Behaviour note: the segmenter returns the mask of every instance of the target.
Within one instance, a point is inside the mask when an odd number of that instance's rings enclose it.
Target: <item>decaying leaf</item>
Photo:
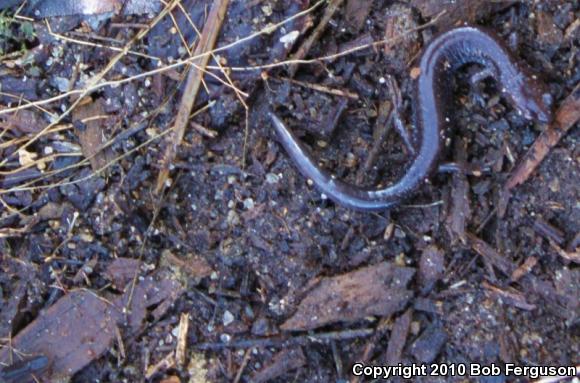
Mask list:
[[[390,315],[404,308],[406,304],[413,295],[412,291],[405,288],[415,273],[413,268],[396,266],[392,263],[385,262],[375,265],[369,266],[353,272],[334,277],[322,279],[308,294],[301,302],[295,314],[280,327],[284,330],[308,330],[328,324],[343,321],[354,321],[372,315],[385,316]]]
[[[183,290],[179,283],[169,276],[159,273],[154,276],[146,277],[136,285],[134,291],[129,291],[117,299],[112,301],[103,298],[89,290],[79,290],[71,291],[42,313],[31,323],[12,339],[11,348],[22,354],[45,355],[49,361],[49,367],[46,372],[47,376],[42,376],[43,381],[64,381],[109,350],[116,338],[117,327],[123,328],[125,336],[134,336],[144,329],[144,323],[148,316],[148,307],[157,306],[151,314],[155,321],[174,302]],[[4,347],[0,353],[0,363],[11,364],[11,350]]]

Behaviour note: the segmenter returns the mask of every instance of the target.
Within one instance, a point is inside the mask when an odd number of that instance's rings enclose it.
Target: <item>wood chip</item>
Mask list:
[[[437,246],[433,245],[424,249],[420,258],[418,279],[423,293],[425,293],[431,290],[436,282],[442,278],[445,272],[444,253]]]
[[[516,0],[494,1],[481,0],[461,1],[422,0],[411,0],[410,4],[415,8],[419,10],[422,16],[427,19],[434,17],[444,12],[444,14],[438,19],[437,25],[443,30],[451,27],[460,21],[473,23],[487,15],[497,12],[513,4]]]
[[[51,366],[50,370],[52,379],[57,380],[72,376],[76,372],[107,351],[112,344],[115,335],[115,324],[121,314],[106,301],[101,299],[94,293],[84,290],[77,290],[66,295],[44,312],[13,339],[12,346],[20,352],[27,353],[43,354],[47,356]],[[0,354],[0,361],[6,362],[10,359],[8,351],[5,347]]]
[[[282,351],[275,355],[272,363],[253,375],[252,380],[253,383],[260,383],[270,381],[277,378],[290,371],[301,367],[306,364],[306,358],[300,346]]]
[[[501,271],[506,275],[511,275],[516,268],[516,267],[512,262],[508,260],[500,254],[487,243],[471,233],[467,233],[468,242],[474,251],[480,255],[495,267]]]
[[[324,278],[315,286],[301,302],[295,314],[280,327],[285,331],[310,330],[330,323],[359,320],[371,315],[387,316],[403,309],[414,293],[405,288],[415,273],[415,269],[406,267],[398,267],[391,263],[384,262],[376,265],[369,266],[353,272],[334,277]]]
[[[448,337],[442,325],[437,321],[436,321],[428,327],[411,346],[410,352],[419,362],[426,363],[430,363],[435,360],[444,345],[447,341]]]
[[[414,57],[419,53],[420,47],[419,33],[415,32],[409,33],[409,31],[418,27],[416,14],[416,10],[409,5],[398,2],[393,2],[385,11],[384,21],[385,25],[384,32],[384,39],[397,41],[397,45],[386,44],[383,49],[389,60],[396,60],[401,63],[405,63],[412,62]]]
[[[198,278],[202,278],[210,276],[214,270],[204,258],[191,254],[185,259],[180,258],[169,251],[164,251],[162,255],[164,259],[168,264],[172,266],[177,267],[186,273],[188,277]]]
[[[100,150],[107,141],[106,135],[104,131],[105,122],[107,117],[102,100],[98,99],[97,101],[77,107],[73,113],[73,124],[75,127],[75,132],[79,139],[84,157],[89,158],[93,171],[97,171],[101,169],[114,159],[114,155],[110,148]]]
[[[65,295],[40,315],[12,339],[11,346],[20,353],[45,355],[49,361],[49,369],[44,377],[48,381],[65,381],[93,361],[108,351],[117,338],[116,334],[117,326],[125,328],[124,336],[137,336],[144,328],[144,322],[148,317],[148,307],[156,306],[168,308],[183,291],[182,287],[169,276],[159,272],[154,276],[146,277],[130,291],[113,301],[107,301],[90,290],[75,290]],[[4,348],[0,351],[0,363],[9,364],[11,350]],[[153,317],[156,321],[162,315],[154,311]]]
[[[354,32],[358,32],[364,25],[370,13],[372,7],[373,1],[371,0],[347,0],[345,9],[345,13],[348,17],[345,17],[345,21],[350,25]]]
[[[36,133],[42,130],[44,123],[39,113],[33,110],[22,110],[20,111],[6,115],[0,115],[0,121],[4,119],[4,122],[0,122],[0,127],[5,128],[9,130],[16,130],[22,133]]]
[[[412,318],[412,310],[409,309],[395,321],[388,344],[386,354],[386,364],[392,366],[396,365],[402,361],[402,354],[407,338]]]
[[[129,258],[116,258],[109,264],[104,273],[105,277],[111,281],[113,287],[121,291],[124,291],[127,285],[132,282],[141,266],[141,261]]]
[[[559,45],[563,43],[563,34],[561,30],[557,27],[554,21],[553,15],[545,11],[537,12],[537,18],[536,16],[537,24],[538,38],[542,43],[546,44]]]

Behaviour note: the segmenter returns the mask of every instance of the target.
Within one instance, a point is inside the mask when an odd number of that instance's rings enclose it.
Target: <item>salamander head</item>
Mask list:
[[[526,82],[521,84],[519,96],[516,102],[518,108],[523,114],[526,119],[535,120],[548,124],[552,122],[553,116],[552,111],[553,99],[550,93],[546,91],[544,86],[534,82]]]

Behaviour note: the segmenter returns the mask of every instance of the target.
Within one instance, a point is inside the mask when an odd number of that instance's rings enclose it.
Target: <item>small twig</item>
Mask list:
[[[307,88],[317,91],[334,95],[342,97],[346,97],[354,100],[358,100],[359,98],[358,94],[351,92],[347,90],[343,90],[330,88],[323,85],[305,82],[286,77],[280,77],[280,81],[287,81],[294,84]]]
[[[192,109],[202,82],[203,76],[203,71],[196,70],[189,73],[182,99],[175,120],[174,129],[175,131],[172,142],[167,146],[163,159],[163,163],[157,179],[156,191],[159,193],[163,188],[169,176],[169,168],[175,157],[178,147],[183,139]],[[193,55],[199,55],[205,52],[210,52],[213,48],[217,40],[229,4],[229,0],[214,0],[212,7],[205,23],[201,37],[195,50]],[[206,67],[209,61],[210,55],[205,55],[194,62],[202,68]]]
[[[57,252],[69,242],[73,237],[73,230],[75,226],[76,221],[79,216],[79,214],[76,210],[73,214],[73,216],[72,221],[68,221],[69,225],[65,238],[52,252],[49,256],[44,259],[44,262],[47,263],[52,262],[53,260],[56,256]]]
[[[87,87],[79,92],[80,94],[78,98],[73,102],[71,106],[67,109],[56,119],[36,134],[16,151],[25,149],[35,142],[44,134],[49,130],[60,123],[65,118],[70,115],[75,108],[83,101],[84,97],[88,95],[114,66],[126,55],[130,47],[147,35],[154,26],[163,19],[163,17],[175,7],[179,0],[173,0],[171,5],[162,10],[151,22],[146,29],[142,30],[138,33],[124,46],[123,50],[116,55],[111,59],[103,70],[91,78]],[[11,157],[11,155],[7,156],[0,162],[0,166],[5,166]],[[5,113],[11,109],[15,108],[7,108],[9,109],[0,110],[0,114]],[[37,103],[33,103],[26,105],[29,106],[34,105]]]
[[[173,353],[170,353],[167,355],[157,363],[154,365],[146,367],[145,378],[149,379],[157,373],[175,367],[175,358]]]
[[[8,148],[13,147],[27,141],[30,138],[25,136],[17,139],[13,139],[5,142],[0,143],[0,149]],[[68,130],[73,128],[73,124],[65,124],[61,125],[58,125],[51,129],[46,131],[43,135],[47,135],[53,133],[57,133],[59,132]]]
[[[503,290],[498,287],[494,286],[487,282],[483,280],[482,286],[493,294],[502,299],[502,301],[515,307],[525,310],[530,311],[535,310],[536,306],[527,302],[524,297],[520,292],[514,291],[509,291]]]
[[[117,52],[123,52],[123,48],[96,43],[91,42],[72,38],[53,32],[50,24],[47,18],[45,21],[49,34],[55,38],[64,42],[68,42],[73,43],[78,45],[89,46],[89,47],[106,49]],[[155,61],[162,61],[159,57],[149,55],[142,53],[136,51],[128,50],[127,53],[132,55],[149,59]]]
[[[42,176],[34,180],[32,180],[21,186],[8,189],[0,189],[0,195],[20,191],[30,191],[38,189],[50,189],[59,186],[71,185],[83,182],[96,176],[111,166],[135,152],[147,146],[151,143],[173,131],[174,129],[170,128],[147,140],[143,143],[114,159],[99,169],[88,175],[77,180],[66,182],[61,182],[54,184],[35,186],[30,186],[49,177],[63,173],[71,169],[78,168],[87,165],[91,157],[85,159],[79,163],[68,166],[61,169],[46,173]],[[103,150],[116,142],[115,137],[107,143],[100,147]],[[195,115],[201,113],[214,104],[210,103],[195,112]]]
[[[154,206],[153,216],[145,232],[144,238],[141,243],[139,251],[139,256],[137,259],[141,262],[143,259],[149,236],[153,229],[165,200],[171,191],[171,188],[166,188],[162,193],[157,196],[157,200]],[[140,273],[140,269],[136,268],[134,272],[127,301],[125,305],[125,309],[124,312],[130,312],[130,308],[132,304]],[[174,357],[177,358],[177,352]],[[173,129],[168,129],[169,132]]]
[[[218,132],[214,130],[210,129],[207,128],[193,121],[189,122],[193,128],[199,133],[204,136],[211,138],[214,138],[218,136]]]
[[[98,84],[91,84],[86,88],[67,92],[54,97],[33,102],[29,104],[18,107],[0,110],[0,115],[10,113],[14,111],[47,104],[61,100],[77,94],[88,94],[107,86],[117,86],[143,78],[152,76],[156,74],[166,72],[187,65],[201,57],[227,50],[241,44],[260,36],[271,33],[271,32],[296,19],[312,12],[325,2],[325,0],[321,0],[311,7],[288,18],[274,25],[231,43],[217,48],[212,51],[207,52],[146,72],[119,80],[98,82]],[[337,58],[351,54],[372,47],[395,44],[407,35],[426,28],[436,23],[437,21],[445,12],[442,12],[430,22],[416,28],[411,29],[404,33],[396,37],[358,46],[335,54],[307,60],[290,60],[274,63],[262,65],[243,67],[225,67],[226,69],[234,71],[254,71],[289,65],[296,63],[307,64],[315,64],[325,61],[332,61]],[[207,66],[206,69],[221,70],[221,66]]]
[[[512,272],[510,280],[513,282],[517,282],[518,281],[524,276],[530,273],[534,266],[537,264],[538,260],[536,257],[531,256],[526,258],[522,265],[521,265],[516,269]]]
[[[479,254],[484,259],[493,265],[501,271],[506,275],[510,276],[516,268],[514,264],[500,254],[486,242],[474,235],[466,231],[466,237],[469,244],[475,252]]]
[[[343,363],[338,349],[336,343],[336,341],[332,340],[331,342],[330,340],[331,349],[335,365],[336,374],[339,379],[342,378],[343,374]]]
[[[246,154],[247,142],[249,134],[249,108],[244,99],[245,98],[249,97],[249,95],[236,87],[229,74],[227,69],[221,64],[218,56],[212,52],[211,56],[216,63],[224,77],[226,78],[226,82],[219,77],[211,72],[206,73],[217,78],[221,83],[230,88],[233,89],[239,101],[245,109],[245,125],[244,140],[242,164],[245,165],[246,161]],[[181,4],[178,6],[192,27],[201,39],[202,34],[197,27],[189,15],[189,13],[185,10]],[[196,66],[196,68],[200,68]]]
[[[314,342],[323,342],[331,340],[346,340],[358,338],[363,338],[372,335],[375,330],[368,328],[363,329],[349,330],[324,333],[309,335],[303,335],[289,338],[285,337],[254,339],[236,341],[228,343],[203,343],[193,346],[197,349],[204,350],[217,350],[234,348],[243,349],[255,347],[287,347],[291,345],[305,345]]]
[[[244,357],[233,382],[234,383],[238,383],[241,379],[243,372],[249,361],[252,353],[252,348],[248,349],[247,349],[244,355]]]
[[[357,361],[366,364],[368,362],[380,341],[387,331],[392,321],[390,316],[381,319],[373,336],[368,340],[362,355]],[[361,377],[355,377],[352,379],[352,383],[358,383],[361,381]]]
[[[294,59],[268,64],[254,66],[236,67],[229,67],[228,69],[235,71],[251,71],[268,69],[296,64],[317,64],[328,61],[333,61],[341,57],[355,53],[364,50],[381,46],[391,47],[405,38],[409,35],[417,32],[436,24],[447,11],[442,11],[437,16],[427,23],[414,28],[412,28],[394,37],[381,40],[374,42],[353,47],[334,54],[319,57],[311,59],[294,60]],[[207,69],[219,69],[215,67],[208,66]],[[310,9],[314,9],[319,4],[316,4]]]
[[[573,262],[577,264],[580,264],[580,253],[578,250],[570,252],[568,252],[560,247],[558,244],[551,239],[549,239],[550,246],[555,250],[557,254],[568,261]]]
[[[185,363],[186,358],[187,342],[187,338],[189,327],[189,313],[182,313],[180,319],[178,336],[177,337],[177,344],[175,352],[175,357],[177,367],[182,367]]]
[[[45,164],[54,160],[58,158],[67,157],[78,157],[82,156],[82,152],[71,152],[67,153],[58,153],[49,155],[45,157],[39,158],[22,165],[17,168],[7,171],[0,171],[0,176],[7,176],[16,174],[22,171],[33,167],[37,167],[40,169],[44,169]]]
[[[508,191],[525,182],[548,154],[553,147],[562,139],[571,127],[575,125],[580,118],[580,83],[578,83],[575,88],[562,104],[556,114],[555,122],[538,137],[525,156],[525,159],[514,169],[504,187],[504,191]]]
[[[452,177],[452,185],[449,211],[445,221],[446,228],[453,242],[459,241],[463,244],[466,244],[465,232],[467,224],[470,220],[472,210],[469,197],[469,183],[466,176],[463,172],[455,172]],[[462,139],[457,139],[454,144],[454,160],[458,162],[463,167],[467,159],[466,141]]]
[[[409,204],[401,205],[402,207],[407,208],[414,208],[419,209],[430,208],[442,205],[444,204],[444,201],[440,200],[430,203],[422,204]]]
[[[27,98],[17,96],[6,92],[1,92],[0,90],[0,95],[7,97],[13,98],[21,102],[21,101],[27,104],[32,104],[33,102],[26,99]],[[40,111],[47,114],[48,115],[52,118],[56,118],[57,114],[54,113],[38,105],[34,105],[34,107],[38,109]],[[2,61],[1,57],[0,61]]]
[[[120,326],[115,325],[114,327],[115,331],[115,335],[117,342],[119,350],[119,365],[121,365],[122,361],[126,359],[126,355],[125,346],[122,337],[121,331],[119,327]]]
[[[377,158],[382,151],[382,146],[385,141],[387,136],[391,129],[393,117],[393,106],[391,102],[387,101],[382,101],[378,107],[378,115],[375,122],[375,127],[373,130],[373,144],[362,167],[358,171],[356,180],[357,184],[363,184],[365,177],[370,172],[371,168],[375,165]]]
[[[312,46],[320,36],[325,29],[328,23],[336,12],[343,2],[343,0],[330,0],[329,4],[326,8],[324,13],[313,32],[310,35],[301,45],[291,59],[296,60],[304,59],[310,50]],[[296,63],[289,68],[290,77],[294,77],[298,67]]]

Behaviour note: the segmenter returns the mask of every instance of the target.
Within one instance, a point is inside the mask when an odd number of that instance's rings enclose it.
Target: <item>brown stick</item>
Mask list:
[[[550,151],[576,122],[580,119],[580,82],[568,97],[564,101],[558,110],[556,114],[555,122],[537,138],[533,145],[529,150],[524,159],[514,170],[510,176],[504,187],[504,191],[508,191],[512,189],[516,186],[526,181],[547,155]]]
[[[277,337],[240,340],[228,343],[200,343],[193,346],[197,350],[219,350],[231,348],[237,349],[257,347],[288,347],[292,345],[307,345],[313,342],[324,342],[332,340],[336,340],[340,341],[367,337],[372,335],[376,331],[371,328],[364,328],[360,329],[355,329],[333,332],[310,334],[291,337]]]
[[[516,266],[509,260],[504,257],[491,246],[486,242],[482,240],[478,237],[468,232],[466,232],[467,239],[469,244],[473,250],[481,256],[488,262],[504,273],[506,275],[511,275],[516,268]]]
[[[160,192],[169,176],[169,168],[175,157],[177,149],[183,138],[188,121],[203,78],[203,73],[209,61],[210,55],[205,55],[192,62],[200,70],[193,70],[189,72],[185,90],[176,117],[174,126],[175,132],[173,138],[173,142],[167,147],[163,160],[163,164],[157,180],[156,192]],[[195,56],[202,54],[210,50],[214,47],[229,4],[229,0],[214,0],[209,14],[204,26],[200,40],[193,54]]]
[[[281,77],[280,80],[289,82],[306,88],[325,93],[338,96],[343,97],[349,98],[354,100],[358,100],[359,98],[358,94],[347,90],[338,89],[332,88],[319,84],[311,83],[295,80],[291,78],[285,77]]]
[[[517,291],[513,289],[511,291],[505,290],[490,284],[486,281],[482,281],[482,286],[494,295],[502,299],[506,303],[515,307],[525,310],[531,311],[535,309],[536,305],[528,303],[522,293]]]
[[[325,11],[325,12],[320,21],[313,32],[303,43],[299,48],[292,58],[294,60],[300,60],[304,58],[308,53],[313,45],[325,29],[326,26],[336,11],[340,6],[344,0],[331,0]],[[290,77],[294,77],[295,74],[298,68],[297,64],[295,64],[290,67],[289,71]]]

